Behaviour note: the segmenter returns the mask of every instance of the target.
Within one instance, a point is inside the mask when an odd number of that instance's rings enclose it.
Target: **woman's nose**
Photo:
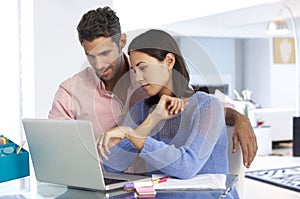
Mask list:
[[[141,82],[143,80],[144,80],[142,73],[139,71],[137,69],[135,74],[136,76],[136,81]]]

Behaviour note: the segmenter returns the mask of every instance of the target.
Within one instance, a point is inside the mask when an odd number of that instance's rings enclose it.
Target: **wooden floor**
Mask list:
[[[286,156],[292,156],[292,146],[293,146],[292,142],[280,142],[282,143],[277,143],[273,144],[272,151],[272,155],[277,155],[281,156],[279,155]]]

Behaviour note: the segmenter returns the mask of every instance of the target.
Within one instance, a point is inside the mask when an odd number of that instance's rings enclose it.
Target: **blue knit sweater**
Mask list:
[[[144,160],[146,167],[145,169],[147,174],[159,173],[163,173],[167,175],[183,179],[187,179],[202,173],[219,173],[228,174],[228,157],[227,155],[228,145],[225,121],[223,108],[221,104],[216,98],[201,92],[197,92],[190,98],[187,106],[183,112],[173,119],[161,121],[151,132],[145,141],[143,149],[139,152],[128,140],[124,139],[117,145],[111,149],[111,153],[108,161],[104,161],[105,170],[113,172],[121,172],[127,170],[133,163],[137,155]],[[135,105],[125,119],[124,125],[135,128],[143,122],[153,107],[148,107],[143,100]],[[238,198],[238,194],[234,188],[226,198]]]

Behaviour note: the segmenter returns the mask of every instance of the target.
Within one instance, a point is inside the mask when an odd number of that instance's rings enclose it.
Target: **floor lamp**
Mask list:
[[[279,17],[283,10],[286,10],[290,15],[293,31],[295,50],[295,54],[296,76],[296,117],[293,118],[293,156],[300,156],[300,114],[299,116],[300,107],[299,102],[300,104],[300,99],[299,95],[300,95],[299,91],[300,87],[300,81],[299,56],[298,41],[296,24],[294,15],[292,11],[289,7],[285,5],[281,7],[279,15]],[[268,27],[268,33],[277,34],[288,33],[289,29],[287,24],[283,18],[278,17],[269,22]]]

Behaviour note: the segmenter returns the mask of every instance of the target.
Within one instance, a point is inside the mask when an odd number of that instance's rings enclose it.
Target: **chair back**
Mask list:
[[[241,199],[243,198],[244,192],[244,176],[245,168],[243,164],[242,150],[241,149],[240,145],[239,143],[238,150],[236,153],[232,153],[233,146],[233,142],[232,140],[234,128],[233,126],[227,126],[228,144],[228,155],[229,169],[229,173],[232,174],[237,174],[238,176],[238,180],[235,186],[238,192]]]

